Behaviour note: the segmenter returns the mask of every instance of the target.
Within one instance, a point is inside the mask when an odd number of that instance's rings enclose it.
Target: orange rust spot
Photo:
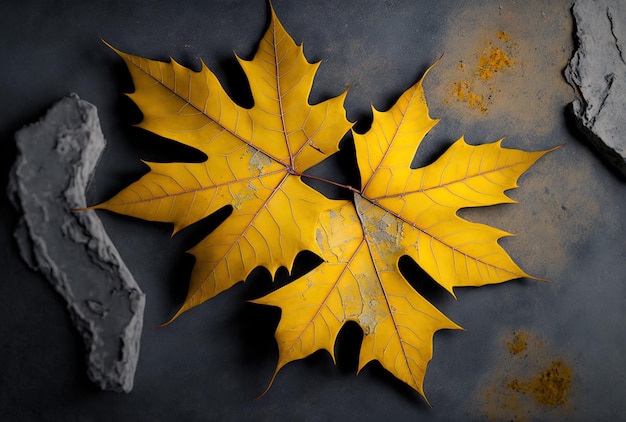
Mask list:
[[[492,381],[483,391],[482,411],[484,416],[491,420],[523,421],[539,419],[552,420],[556,417],[565,421],[572,410],[570,403],[571,391],[574,387],[574,371],[564,358],[555,353],[550,347],[546,347],[543,340],[532,333],[524,330],[515,330],[503,339],[504,352],[499,363],[493,366],[499,368],[494,374]]]
[[[486,113],[491,104],[493,95],[499,91],[491,81],[497,73],[506,69],[512,66],[514,62],[509,53],[503,49],[510,50],[512,43],[508,34],[502,31],[498,31],[496,40],[486,43],[487,48],[480,52],[477,56],[475,65],[471,66],[473,69],[464,61],[459,61],[456,67],[459,72],[466,75],[465,78],[457,81],[452,84],[451,93],[452,97],[458,101],[466,103],[470,108],[481,112]]]
[[[571,386],[573,373],[572,369],[561,359],[555,359],[550,366],[540,373],[531,382],[523,382],[516,379],[512,380],[508,385],[509,390],[525,393],[532,393],[539,404],[554,407],[566,404],[569,390]]]
[[[466,102],[470,108],[478,110],[485,112],[487,109],[484,98],[483,96],[475,93],[472,84],[466,81],[460,81],[453,84],[453,94],[458,100]]]
[[[512,354],[517,355],[525,351],[527,348],[529,336],[527,332],[521,331],[515,331],[514,334],[513,339],[507,343],[509,349]]]
[[[502,50],[492,45],[492,46],[480,56],[477,75],[483,80],[488,81],[493,78],[494,74],[502,70],[507,67],[511,67],[513,62],[509,55]]]

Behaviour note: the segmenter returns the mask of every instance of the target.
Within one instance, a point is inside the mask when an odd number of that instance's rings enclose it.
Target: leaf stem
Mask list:
[[[311,175],[302,173],[298,174],[302,177],[304,177],[323,182],[345,189],[349,190],[355,193],[359,194],[363,193],[361,191],[349,185],[343,184],[330,180]]]

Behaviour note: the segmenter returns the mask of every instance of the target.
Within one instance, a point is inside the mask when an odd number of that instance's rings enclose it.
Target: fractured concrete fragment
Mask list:
[[[94,211],[72,211],[72,208],[85,207],[85,191],[105,144],[95,106],[72,94],[55,104],[39,122],[23,128],[16,133],[18,156],[11,173],[8,192],[13,204],[22,213],[15,235],[23,259],[34,269],[42,272],[54,287],[65,299],[73,321],[86,343],[88,377],[102,389],[124,392],[132,391],[140,344],[145,298],[105,231],[101,222]]]
[[[578,47],[565,71],[566,80],[579,92],[579,98],[570,105],[578,126],[581,131],[611,165],[626,177],[626,10],[622,0],[576,0],[572,9],[576,24],[576,36],[578,40]]]

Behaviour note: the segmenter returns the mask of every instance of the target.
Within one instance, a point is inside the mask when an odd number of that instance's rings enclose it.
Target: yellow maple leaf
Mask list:
[[[375,111],[371,129],[364,135],[354,133],[357,160],[361,176],[361,190],[354,194],[354,199],[321,214],[317,230],[317,239],[325,262],[305,276],[253,302],[281,307],[282,315],[276,333],[279,350],[279,358],[275,374],[287,363],[305,357],[318,350],[325,349],[334,357],[334,344],[341,327],[348,321],[358,322],[364,334],[359,361],[359,370],[372,360],[377,360],[395,376],[416,390],[425,398],[423,384],[427,364],[432,356],[432,337],[437,330],[460,328],[414,290],[399,272],[398,263],[403,254],[410,256],[436,281],[452,293],[455,286],[479,286],[529,276],[516,265],[498,243],[498,239],[509,234],[486,225],[466,221],[457,215],[459,208],[484,206],[513,202],[504,192],[516,186],[517,178],[547,151],[531,152],[501,148],[501,142],[471,147],[461,138],[431,165],[416,169],[409,168],[415,152],[423,138],[437,122],[429,117],[421,80],[403,94],[388,112]]]
[[[231,206],[233,211],[226,221],[190,251],[196,259],[188,295],[183,305],[172,319],[246,278],[255,267],[264,266],[274,273],[281,265],[291,269],[296,255],[303,250],[320,251],[315,239],[315,225],[320,213],[336,204],[302,182],[300,174],[338,150],[338,143],[352,125],[347,119],[343,105],[346,93],[318,104],[310,105],[308,99],[318,64],[310,64],[271,10],[272,20],[252,61],[238,60],[249,80],[254,106],[248,109],[235,104],[223,89],[217,78],[203,63],[201,71],[195,72],[173,61],[161,62],[130,55],[114,49],[126,62],[134,82],[135,92],[129,95],[145,116],[139,126],[156,134],[200,150],[209,157],[204,163],[147,163],[151,171],[109,200],[95,207],[148,220],[174,223],[174,233],[210,215],[224,206]]]
[[[281,25],[272,8],[270,24],[252,61],[238,59],[249,81],[255,106],[244,109],[230,99],[213,73],[204,65],[197,73],[173,61],[164,63],[116,51],[127,63],[136,88],[130,96],[145,115],[140,127],[203,152],[209,158],[203,163],[148,163],[150,171],[111,199],[95,207],[154,221],[173,223],[175,233],[226,206],[233,207],[231,216],[190,251],[196,258],[188,295],[175,317],[246,278],[255,267],[263,266],[273,273],[281,266],[292,268],[296,255],[305,249],[315,252],[325,261],[303,277],[254,302],[282,308],[282,316],[276,332],[280,355],[274,377],[285,364],[324,348],[334,357],[334,345],[341,327],[350,320],[360,324],[364,334],[359,361],[359,370],[373,359],[425,397],[423,387],[426,366],[432,357],[432,338],[438,330],[460,328],[414,290],[399,272],[398,261],[405,254],[417,262],[433,279],[454,295],[453,287],[492,284],[530,275],[521,270],[497,243],[507,232],[459,218],[458,209],[513,202],[504,192],[516,187],[517,178],[547,151],[529,152],[503,148],[500,142],[472,147],[459,138],[434,164],[414,170],[409,167],[422,138],[438,123],[429,117],[421,80],[405,92],[388,112],[375,111],[372,127],[366,134],[353,133],[361,182],[360,189],[324,180],[353,191],[353,201],[330,200],[301,181],[305,171],[338,150],[339,141],[350,128],[343,105],[346,93],[313,106],[307,102],[318,64],[310,64]]]

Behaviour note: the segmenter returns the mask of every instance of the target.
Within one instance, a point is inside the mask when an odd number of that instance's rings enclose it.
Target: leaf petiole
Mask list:
[[[359,194],[363,193],[361,191],[349,185],[343,184],[326,179],[311,175],[302,173],[298,176],[304,177],[323,182],[345,189],[349,190],[355,193]]]

